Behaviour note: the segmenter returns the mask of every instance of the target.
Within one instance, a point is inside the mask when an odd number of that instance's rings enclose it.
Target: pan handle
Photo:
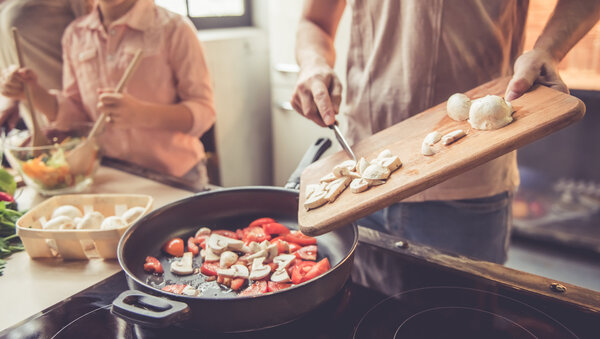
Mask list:
[[[290,189],[299,189],[301,175],[305,168],[311,164],[319,159],[322,155],[332,144],[330,138],[319,138],[315,143],[311,145],[305,153],[297,167],[288,180],[284,187]]]
[[[158,297],[136,290],[128,290],[121,293],[113,302],[111,308],[111,313],[129,322],[147,327],[158,328],[163,328],[186,319],[190,317],[191,312],[189,307],[186,303]]]

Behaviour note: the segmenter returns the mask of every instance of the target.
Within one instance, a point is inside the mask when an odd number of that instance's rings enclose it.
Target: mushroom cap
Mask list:
[[[66,216],[72,219],[76,218],[77,217],[83,217],[83,214],[81,210],[76,207],[72,205],[64,205],[56,208],[53,212],[51,218],[52,219],[59,216]]]
[[[467,95],[460,93],[456,93],[451,95],[447,102],[447,112],[449,117],[457,121],[461,121],[465,120],[469,118],[469,112],[471,105],[471,101]]]
[[[104,217],[101,212],[96,211],[92,211],[84,216],[77,224],[77,229],[99,229],[101,226],[104,219]]]
[[[131,223],[137,219],[144,213],[146,209],[140,206],[136,206],[129,209],[121,216],[128,224]]]
[[[123,227],[127,226],[127,224],[121,217],[115,216],[109,216],[104,219],[101,224],[100,228],[103,229],[114,229]]]
[[[506,125],[512,121],[511,109],[502,97],[494,95],[488,95],[482,98],[474,100],[469,111],[469,122],[473,128],[481,130],[491,130],[500,128]]]
[[[62,215],[60,215],[53,218],[48,221],[43,225],[43,229],[71,229],[75,228],[75,224],[72,218]]]

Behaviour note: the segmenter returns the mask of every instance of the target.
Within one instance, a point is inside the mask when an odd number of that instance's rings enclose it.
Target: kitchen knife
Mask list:
[[[329,126],[329,128],[333,130],[335,134],[336,138],[346,153],[356,162],[358,161],[355,155],[350,146],[341,132],[336,122],[335,124]]]

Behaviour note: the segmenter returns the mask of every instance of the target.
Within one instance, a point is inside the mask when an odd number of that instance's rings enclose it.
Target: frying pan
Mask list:
[[[290,288],[271,293],[252,296],[237,296],[233,292],[221,289],[215,282],[206,284],[202,274],[179,277],[169,273],[169,262],[174,259],[161,254],[161,247],[170,238],[179,237],[185,240],[203,226],[213,229],[225,229],[232,230],[245,227],[253,220],[262,217],[271,217],[292,229],[298,229],[297,219],[298,211],[298,193],[297,189],[258,186],[225,189],[201,193],[165,206],[150,213],[127,230],[121,239],[118,248],[118,259],[127,276],[128,284],[131,290],[123,292],[113,303],[110,312],[130,322],[148,327],[164,327],[172,325],[211,332],[241,332],[262,329],[293,321],[333,297],[342,287],[349,277],[358,236],[357,226],[351,224],[317,238],[319,258],[328,257],[332,268],[321,276]],[[147,255],[156,256],[161,262],[165,272],[162,279],[168,284],[185,283],[194,287],[199,286],[203,293],[199,296],[185,296],[162,291],[160,278],[150,275],[142,269]],[[319,139],[306,153],[286,187],[297,186],[302,167],[317,159],[331,143],[328,139]],[[200,257],[194,257],[194,266],[199,267],[201,263]]]

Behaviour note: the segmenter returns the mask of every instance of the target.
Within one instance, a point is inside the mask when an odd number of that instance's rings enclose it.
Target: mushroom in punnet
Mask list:
[[[73,229],[75,228],[75,224],[73,220],[69,217],[65,216],[59,216],[55,217],[43,224],[43,229]]]
[[[264,258],[255,258],[252,263],[252,266],[250,272],[249,279],[252,280],[258,280],[262,279],[266,277],[270,274],[272,268],[268,265],[263,265]]]
[[[185,252],[180,260],[172,262],[170,268],[171,272],[178,275],[187,275],[191,274],[195,271],[194,270],[192,266],[193,256],[192,252]]]
[[[56,208],[53,212],[51,218],[52,219],[59,216],[64,216],[68,217],[72,219],[79,217],[79,218],[83,217],[83,214],[80,209],[72,205],[64,205]]]
[[[211,233],[211,229],[207,227],[202,227],[195,233],[195,237],[201,236],[204,235],[210,235]]]
[[[127,226],[127,224],[121,217],[115,216],[109,216],[103,220],[101,225],[100,228],[105,230],[110,229],[114,229],[123,227]]]
[[[104,217],[101,212],[96,211],[92,211],[84,216],[84,217],[80,219],[79,223],[77,223],[77,229],[99,229],[104,219]]]
[[[220,259],[220,267],[224,267],[223,268],[232,266],[238,259],[238,255],[235,253],[231,251],[226,251],[221,254]]]
[[[136,206],[129,209],[124,213],[120,216],[125,220],[126,223],[131,223],[140,217],[144,213],[146,209],[140,206]]]
[[[241,250],[244,244],[241,240],[234,239],[220,235],[221,234],[212,233],[207,241],[207,247],[210,247],[214,253],[220,253],[226,250],[237,250],[235,251]]]

